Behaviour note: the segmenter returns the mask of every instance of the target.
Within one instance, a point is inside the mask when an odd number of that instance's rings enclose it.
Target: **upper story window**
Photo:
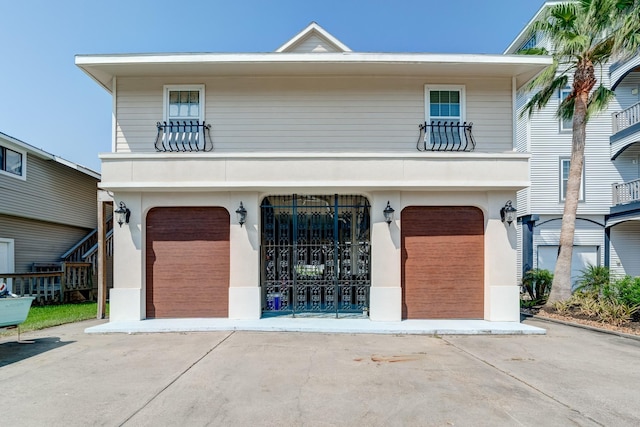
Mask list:
[[[462,128],[456,126],[463,124],[465,117],[465,90],[464,86],[429,85],[425,87],[426,113],[426,123],[433,126],[430,130],[425,133],[426,141],[431,144],[438,144],[447,143],[460,144],[464,137]],[[441,124],[444,126],[437,126]]]
[[[2,173],[9,174],[20,177],[24,177],[24,164],[25,154],[21,152],[15,151],[4,146],[0,146],[0,172]]]
[[[204,119],[204,85],[173,85],[164,87],[164,121],[197,121],[202,122]]]
[[[560,132],[571,132],[573,127],[573,119],[565,119],[559,118],[559,128]],[[559,101],[560,103],[569,96],[572,90],[570,88],[560,89],[559,96]]]
[[[566,197],[567,186],[568,182],[570,166],[570,158],[560,158],[560,201],[564,201]],[[581,179],[579,201],[584,201],[584,167],[583,169]]]
[[[537,43],[537,34],[534,33],[527,41],[522,44],[522,46],[517,50],[523,50],[530,49],[535,47]]]

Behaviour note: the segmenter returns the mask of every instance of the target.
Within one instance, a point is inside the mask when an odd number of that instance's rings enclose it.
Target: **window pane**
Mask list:
[[[169,102],[172,104],[178,103],[179,101],[179,92],[175,91],[170,91],[169,98]]]
[[[456,103],[456,104],[460,102],[459,96],[459,92],[457,91],[451,91],[450,94],[450,102],[452,103]]]
[[[438,104],[431,104],[430,109],[430,116],[433,117],[437,117],[440,115],[440,111],[439,106]]]
[[[191,91],[190,96],[190,102],[193,103],[199,103],[199,92],[197,91]]]
[[[189,115],[189,105],[187,104],[180,104],[179,107],[179,116],[182,117],[188,117]]]
[[[22,175],[22,154],[8,149],[6,149],[6,171],[13,173],[17,175]]]
[[[181,91],[180,94],[180,103],[184,104],[189,102],[189,92],[187,91]]]
[[[452,117],[453,116],[460,117],[460,108],[459,104],[453,104],[455,105],[451,105],[450,113]]]
[[[0,170],[4,170],[5,169],[4,162],[4,147],[0,147]]]
[[[430,94],[430,102],[433,103],[439,103],[440,100],[438,91],[431,91]]]
[[[450,116],[450,106],[446,104],[442,104],[440,108],[441,116]]]
[[[177,117],[179,112],[179,104],[171,104],[169,108],[169,117]]]
[[[190,112],[189,116],[194,118],[198,118],[199,116],[199,105],[197,104],[193,104],[190,108]]]

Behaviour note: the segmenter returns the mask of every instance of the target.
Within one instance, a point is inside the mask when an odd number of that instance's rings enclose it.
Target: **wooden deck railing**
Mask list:
[[[70,292],[77,291],[93,292],[92,268],[91,263],[71,262],[64,262],[61,271],[49,272],[7,273],[0,273],[0,281],[7,283],[11,283],[12,292],[20,296],[31,296],[35,297],[38,303],[46,303],[58,301],[63,302],[68,301]]]
[[[640,201],[640,178],[632,181],[624,183],[616,183],[612,184],[613,206],[616,206]]]
[[[619,132],[640,122],[640,102],[625,109],[625,110],[613,113],[612,117],[613,121],[613,130],[612,134],[614,135]]]

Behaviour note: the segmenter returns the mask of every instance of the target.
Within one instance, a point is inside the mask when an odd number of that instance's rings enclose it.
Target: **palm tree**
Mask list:
[[[571,83],[571,92],[560,104],[557,114],[561,119],[573,119],[572,148],[558,254],[551,291],[547,304],[567,299],[571,296],[571,264],[576,218],[584,160],[584,152],[587,122],[592,115],[605,109],[615,93],[598,82],[597,72],[602,74],[605,65],[618,60],[623,60],[636,54],[640,45],[640,0],[579,0],[549,5],[543,17],[532,25],[531,32],[547,39],[552,47],[553,63],[529,84],[528,89],[536,92],[526,105],[524,111],[532,115],[534,111],[544,108],[555,93]],[[545,48],[533,48],[519,52],[523,54],[549,54]]]

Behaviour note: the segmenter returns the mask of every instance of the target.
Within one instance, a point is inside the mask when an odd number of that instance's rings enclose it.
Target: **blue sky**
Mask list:
[[[166,52],[272,52],[314,20],[354,51],[397,52],[502,53],[545,1],[539,0],[325,0],[318,2],[299,0],[183,0],[179,2],[160,0],[113,0],[106,2],[86,0],[0,0],[0,94],[0,131],[44,150],[95,170],[100,171],[98,153],[111,151],[111,96],[74,65],[74,54]]]

